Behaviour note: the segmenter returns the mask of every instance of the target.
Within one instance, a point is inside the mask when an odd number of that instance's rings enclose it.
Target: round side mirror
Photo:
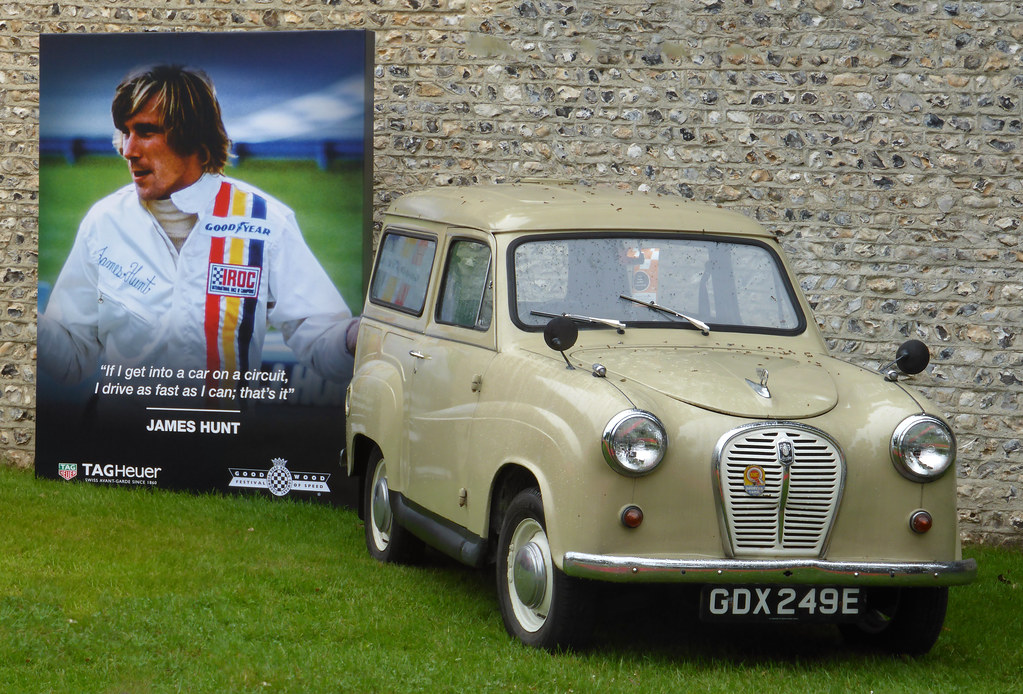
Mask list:
[[[553,350],[563,352],[571,348],[575,344],[578,337],[578,328],[573,320],[563,317],[555,317],[549,321],[544,330],[544,338],[547,345]]]
[[[923,342],[913,339],[905,342],[898,348],[895,362],[900,371],[909,375],[917,374],[923,371],[929,363],[929,351],[927,347]]]

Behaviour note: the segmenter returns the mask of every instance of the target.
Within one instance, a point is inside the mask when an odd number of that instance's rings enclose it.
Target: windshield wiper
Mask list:
[[[643,301],[627,295],[621,294],[619,298],[630,301],[649,308],[658,311],[681,318],[700,330],[703,335],[709,335],[710,331],[710,327],[702,321],[696,318],[688,316],[682,313],[660,305],[653,301]]]
[[[615,328],[619,333],[623,333],[626,327],[625,323],[617,320],[567,313],[556,314],[538,311],[530,311],[531,315],[551,318],[562,317],[581,322],[602,325],[608,327]]]

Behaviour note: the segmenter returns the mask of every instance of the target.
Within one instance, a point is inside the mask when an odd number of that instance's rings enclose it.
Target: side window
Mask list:
[[[489,328],[493,309],[493,291],[491,279],[491,255],[489,246],[479,242],[467,240],[458,240],[451,245],[437,309],[437,322],[485,331]]]
[[[436,240],[397,233],[385,233],[377,257],[377,262],[370,291],[370,300],[374,303],[383,304],[414,315],[422,314],[436,250]]]

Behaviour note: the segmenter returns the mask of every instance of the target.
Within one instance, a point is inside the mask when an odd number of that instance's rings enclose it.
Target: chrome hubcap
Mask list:
[[[540,522],[533,518],[524,518],[514,529],[508,547],[506,573],[506,584],[511,605],[516,620],[523,630],[534,633],[544,626],[551,607],[554,590],[553,584],[554,570],[547,536]]]
[[[535,542],[531,542],[517,550],[514,561],[513,576],[515,592],[521,602],[529,608],[536,608],[541,604],[546,593],[547,571],[542,550]]]
[[[378,531],[382,534],[387,534],[391,526],[391,522],[392,516],[389,504],[388,487],[386,477],[381,475],[375,482],[373,489],[371,505],[372,522]]]

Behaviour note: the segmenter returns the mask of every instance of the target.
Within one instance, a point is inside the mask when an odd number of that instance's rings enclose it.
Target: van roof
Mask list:
[[[585,229],[596,230],[642,230],[735,233],[768,237],[772,236],[752,219],[740,213],[679,198],[656,194],[572,185],[517,183],[489,185],[441,187],[409,193],[395,200],[388,209],[388,215],[501,233],[534,230],[548,231]]]

